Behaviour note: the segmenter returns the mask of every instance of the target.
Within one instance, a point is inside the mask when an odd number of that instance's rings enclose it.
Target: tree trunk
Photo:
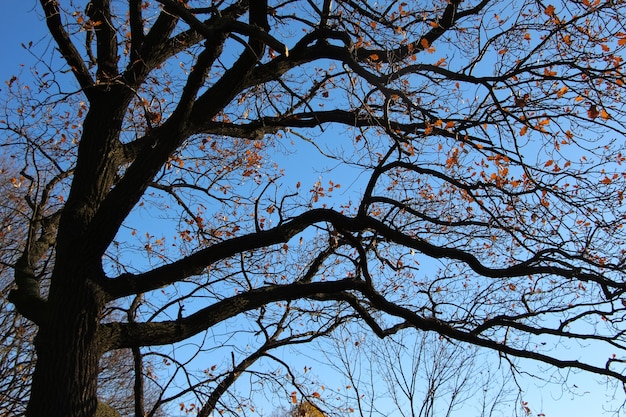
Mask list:
[[[94,417],[97,405],[97,387],[98,367],[101,351],[97,337],[98,320],[103,305],[101,296],[95,286],[89,285],[90,279],[65,279],[65,284],[72,280],[74,285],[50,290],[48,320],[40,328],[35,341],[37,356],[37,362],[33,378],[31,395],[27,410],[27,417],[60,416],[67,417]]]
[[[114,183],[118,160],[117,146],[121,123],[131,93],[121,94],[116,90],[100,96],[92,103],[83,125],[83,133],[78,152],[81,157],[76,167],[71,189],[59,225],[55,250],[55,263],[46,304],[46,313],[35,340],[37,359],[26,417],[56,416],[71,417],[92,417],[96,414],[97,402],[97,381],[102,347],[98,340],[98,326],[105,303],[105,297],[97,283],[104,278],[101,266],[101,253],[94,253],[90,239],[85,233],[99,207]]]

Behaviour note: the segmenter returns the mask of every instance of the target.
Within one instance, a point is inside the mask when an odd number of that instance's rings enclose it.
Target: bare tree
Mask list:
[[[17,313],[7,298],[13,283],[10,266],[14,263],[19,253],[20,243],[24,236],[23,230],[25,224],[24,219],[19,220],[24,214],[24,203],[19,193],[14,192],[19,188],[20,175],[14,171],[10,161],[2,161],[3,167],[0,171],[0,176],[3,180],[0,191],[5,198],[0,205],[0,329],[2,329],[2,342],[0,346],[0,412],[4,415],[17,415],[24,411],[30,391],[30,381],[29,377],[34,367],[34,350],[32,345],[35,328],[23,317]]]
[[[624,1],[578,1],[431,0],[426,2],[165,0],[124,2],[40,0],[40,9],[55,46],[54,57],[40,61],[29,89],[20,88],[20,78],[10,79],[2,118],[3,146],[21,174],[12,179],[23,191],[24,215],[18,219],[26,234],[11,262],[15,287],[8,297],[20,314],[38,327],[33,343],[37,357],[26,415],[94,416],[101,357],[107,352],[127,349],[133,354],[135,414],[153,414],[157,409],[142,405],[145,376],[160,388],[155,406],[178,404],[183,411],[244,415],[256,413],[258,395],[308,393],[287,360],[271,352],[327,336],[339,327],[358,320],[381,339],[402,331],[433,332],[448,340],[493,350],[503,357],[531,359],[558,369],[577,369],[621,383],[624,377],[624,246],[623,101]],[[301,165],[289,167],[289,158],[304,154]]]
[[[495,415],[516,415],[515,409],[523,414],[520,406],[522,395],[521,388],[515,384],[509,364],[499,363],[479,348],[448,340],[432,333],[409,334],[400,333],[381,341],[361,332],[342,332],[330,341],[320,345],[317,350],[325,352],[324,369],[329,368],[334,370],[343,382],[329,388],[334,393],[322,396],[324,406],[331,410],[338,410],[337,415],[355,414],[362,417],[387,416],[418,417],[472,415],[485,417]]]

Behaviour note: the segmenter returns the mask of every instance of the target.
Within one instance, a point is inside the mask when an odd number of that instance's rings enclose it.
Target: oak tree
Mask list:
[[[159,404],[180,403],[180,409],[200,414],[253,412],[255,393],[267,389],[301,398],[314,395],[274,352],[332,334],[338,327],[360,322],[382,339],[401,331],[437,333],[441,338],[495,351],[506,360],[531,359],[553,367],[581,370],[624,383],[624,342],[625,284],[623,138],[626,128],[623,101],[626,2],[619,0],[534,0],[324,1],[167,0],[91,1],[40,0],[40,10],[55,48],[33,71],[34,83],[25,89],[19,77],[10,79],[1,122],[4,147],[18,169],[10,184],[23,190],[26,213],[19,219],[27,234],[11,264],[15,286],[9,297],[19,313],[38,327],[34,342],[37,358],[26,416],[93,417],[97,406],[99,362],[104,353],[129,348],[134,359],[136,415],[154,413],[142,403],[144,375],[162,387]],[[244,374],[243,392],[234,389]]]

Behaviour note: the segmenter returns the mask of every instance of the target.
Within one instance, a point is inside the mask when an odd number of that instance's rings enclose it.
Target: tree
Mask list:
[[[486,417],[497,415],[518,415],[515,411],[522,402],[522,390],[516,387],[506,367],[498,366],[475,347],[453,342],[432,333],[400,333],[384,340],[378,340],[365,334],[357,336],[348,333],[331,340],[335,348],[324,348],[329,366],[336,368],[345,381],[345,388],[339,398],[339,405],[328,406],[333,409],[342,407],[344,414],[353,413],[362,416],[387,416],[392,415],[418,417],[469,415]]]
[[[99,361],[104,353],[126,348],[134,352],[136,415],[145,412],[141,399],[144,372],[163,388],[159,403],[183,402],[180,408],[206,416],[215,410],[235,415],[254,408],[255,381],[288,397],[293,384],[302,395],[311,395],[294,374],[282,376],[288,364],[270,352],[332,334],[337,327],[359,320],[381,338],[411,329],[495,351],[505,360],[530,359],[558,368],[577,369],[625,383],[622,323],[624,316],[624,177],[621,138],[625,134],[622,72],[626,33],[619,20],[626,13],[624,1],[589,0],[504,2],[500,0],[434,0],[426,2],[300,1],[89,1],[40,0],[40,9],[59,55],[40,62],[29,90],[12,78],[2,123],[7,151],[20,165],[14,184],[24,187],[28,213],[21,221],[28,234],[11,265],[16,286],[9,298],[21,315],[38,326],[34,345],[37,355],[26,416],[93,416],[96,410]],[[288,168],[289,154],[307,152],[307,164]],[[157,378],[148,365],[159,359],[168,375]],[[215,363],[197,372],[193,369],[204,352]],[[554,346],[579,346],[580,355],[568,356]],[[248,376],[244,395],[233,389],[241,375]],[[145,221],[151,216],[160,222],[152,228]],[[109,315],[111,304],[123,315]]]
[[[7,299],[9,292],[12,287],[12,276],[10,266],[16,259],[20,243],[24,236],[23,230],[25,222],[18,220],[24,211],[22,206],[23,200],[14,192],[18,187],[10,182],[11,178],[19,178],[18,174],[12,169],[10,161],[3,161],[0,175],[2,179],[1,191],[4,198],[4,203],[0,205],[0,222],[2,226],[0,233],[0,250],[0,286],[0,327],[2,331],[2,346],[0,350],[0,412],[4,415],[18,415],[24,411],[30,390],[28,375],[32,373],[34,362],[32,341],[34,336],[34,329],[27,320],[19,315]]]

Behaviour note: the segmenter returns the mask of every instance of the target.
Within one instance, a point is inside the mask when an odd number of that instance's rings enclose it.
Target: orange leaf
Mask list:
[[[568,34],[567,34],[563,36],[563,42],[567,45],[571,45],[572,41],[571,40],[571,36]]]
[[[431,134],[433,132],[433,128],[432,124],[431,124],[427,122],[426,127],[424,131],[424,134],[427,135]]]
[[[553,17],[555,13],[555,7],[552,5],[548,5],[550,6],[547,6],[544,12],[547,15]]]
[[[607,113],[605,109],[602,109],[600,113],[601,116],[603,120],[607,120],[610,119],[610,115]]]
[[[560,98],[568,91],[568,87],[567,86],[563,86],[557,93],[557,97]]]
[[[597,109],[596,105],[594,104],[592,104],[588,110],[587,112],[588,116],[590,119],[594,119],[598,117],[600,114],[600,113]]]
[[[428,49],[430,45],[429,41],[425,38],[422,38],[420,41],[420,45],[421,45],[423,49]]]
[[[527,132],[528,128],[527,126],[523,126],[520,130],[520,133],[519,131],[520,136],[524,136]]]

